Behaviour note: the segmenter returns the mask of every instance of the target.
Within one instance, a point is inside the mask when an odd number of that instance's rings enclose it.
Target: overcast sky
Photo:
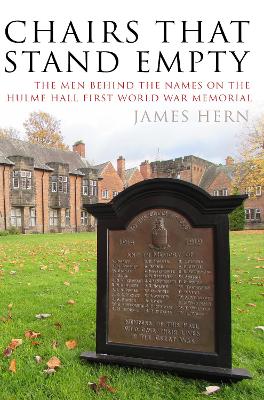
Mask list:
[[[212,117],[214,110],[230,110],[234,113],[238,110],[245,114],[248,109],[250,121],[263,111],[262,28],[260,1],[255,4],[243,0],[237,1],[224,0],[220,2],[187,0],[180,2],[174,1],[103,1],[91,2],[76,0],[70,4],[48,0],[39,2],[29,0],[25,2],[17,1],[7,2],[0,16],[0,111],[0,127],[12,126],[23,133],[23,123],[31,111],[43,110],[52,114],[61,121],[62,133],[69,145],[80,138],[86,143],[87,157],[90,161],[97,163],[116,159],[120,154],[126,158],[128,167],[136,165],[145,159],[166,159],[192,154],[217,162],[223,162],[227,154],[235,154],[240,132],[246,129],[245,123],[197,122],[198,110],[209,110]],[[125,81],[133,82],[136,88],[139,81],[160,82],[161,89],[127,90],[128,94],[159,95],[158,102],[140,102],[120,103],[116,98],[122,91],[88,89],[91,82],[112,82]],[[225,103],[191,102],[192,94],[250,94],[252,103]],[[161,115],[165,110],[170,118],[171,110],[188,110],[189,118],[188,122],[147,122],[145,117],[144,121],[134,125],[135,109],[141,119],[145,109],[152,120],[155,110]],[[103,20],[114,20],[117,24],[116,34],[120,41],[132,40],[135,36],[125,28],[128,21],[135,20],[139,23],[130,25],[138,32],[138,40],[134,43],[119,43],[112,39],[110,43],[103,43]],[[114,73],[98,73],[98,51],[109,51],[118,54],[119,65]],[[68,50],[84,62],[83,51],[89,51],[89,71],[85,72],[74,63],[74,72],[66,73]],[[182,73],[176,70],[156,72],[160,50],[169,65],[179,50]],[[34,37],[33,20],[38,20],[42,29],[48,29],[50,19],[54,21],[54,43],[48,44],[48,33],[39,33],[40,43],[32,43]],[[182,82],[201,82],[204,88],[195,91],[176,89],[169,92],[163,90],[165,82],[183,83]],[[198,20],[202,20],[202,44],[196,44],[197,33],[188,33],[189,43],[182,43],[182,20],[187,20],[189,29],[196,29]],[[42,103],[22,102],[7,102],[7,95],[45,94],[47,100]],[[22,44],[12,43],[6,39],[4,32],[6,24],[14,20],[26,21],[26,27],[19,23],[10,27],[10,34],[17,42],[26,36],[26,42]],[[84,94],[114,94],[111,102],[82,101]],[[137,72],[138,51],[149,51],[148,63],[143,63],[144,68],[150,68],[149,73]],[[190,50],[203,52],[204,59],[196,65],[198,72],[190,72]],[[250,81],[250,90],[230,91],[226,86],[229,81]],[[219,34],[215,39],[215,43],[208,43],[219,19],[230,43],[225,43]],[[62,91],[59,86],[65,81],[85,83],[86,89]],[[155,20],[170,20],[176,22],[168,27],[168,43],[162,43],[163,30],[161,25],[155,25]],[[207,55],[207,51],[226,51],[226,55],[221,55],[220,62],[221,73],[214,72],[214,57]],[[237,43],[238,31],[236,24],[229,24],[233,20],[250,20],[250,24],[243,27],[243,43]],[[55,72],[54,66],[48,66],[48,72],[42,72],[52,50],[62,72]],[[29,72],[28,55],[21,56],[21,51],[41,51],[34,59],[34,73]],[[79,102],[51,102],[52,95],[75,95]],[[71,20],[81,43],[76,43],[73,35],[68,35],[67,43],[61,43]],[[236,73],[237,63],[230,51],[235,51],[239,58],[245,51],[249,51],[242,63],[244,72]],[[164,102],[163,98],[164,92],[179,96],[185,93],[187,101]],[[17,51],[11,55],[16,65],[16,72],[6,73],[5,68],[12,69],[12,64],[5,59],[7,51]],[[224,82],[224,89],[208,90],[205,86],[208,81]],[[36,82],[49,82],[55,82],[56,89],[36,89]],[[89,39],[87,21],[93,21],[93,43],[86,43]],[[105,57],[103,66],[109,69],[113,60]]]

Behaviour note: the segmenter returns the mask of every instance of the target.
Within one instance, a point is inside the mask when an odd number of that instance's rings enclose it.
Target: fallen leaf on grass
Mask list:
[[[88,384],[91,389],[96,393],[98,393],[99,390],[103,388],[112,393],[116,393],[117,389],[112,387],[106,383],[107,379],[107,377],[105,376],[100,376],[98,380],[98,384],[90,382]]]
[[[29,339],[34,339],[39,337],[42,335],[38,332],[36,332],[29,330],[27,331],[25,331],[25,337]]]
[[[52,343],[52,347],[53,349],[57,349],[58,348],[58,344],[59,344],[57,340],[53,340]]]
[[[61,329],[62,328],[62,324],[60,322],[56,322],[55,324],[54,322],[54,326],[58,329]]]
[[[252,307],[256,307],[256,304],[252,303],[247,303],[247,305]]]
[[[96,383],[88,382],[88,385],[92,391],[93,390],[96,394],[98,392],[99,388],[97,384]]]
[[[77,346],[77,342],[74,340],[69,340],[68,342],[67,340],[65,344],[66,346],[69,350],[73,349]]]
[[[15,275],[16,273],[15,269],[14,271],[13,269],[11,272],[10,270],[10,275]]]
[[[264,269],[264,266],[257,266],[254,268],[259,269]]]
[[[67,303],[71,305],[75,304],[75,300],[70,299],[70,301],[69,299]]]
[[[56,373],[56,370],[53,368],[47,368],[49,369],[45,369],[43,372],[50,375]]]
[[[11,360],[11,361],[9,365],[9,371],[14,372],[12,373],[16,373],[16,360],[15,359]]]
[[[31,345],[33,346],[37,346],[41,344],[40,342],[36,341],[31,341]]]
[[[264,333],[264,326],[258,326],[254,328],[257,330],[262,330]]]
[[[77,273],[79,272],[79,265],[75,264],[73,267],[74,272]]]
[[[202,394],[209,395],[210,395],[220,390],[220,387],[218,386],[208,386],[204,392],[202,392]]]
[[[237,311],[241,313],[247,313],[250,311],[248,310],[237,308]]]
[[[51,316],[51,314],[47,314],[43,313],[42,314],[38,314],[34,316],[38,319],[43,319],[47,318]]]
[[[9,347],[8,347],[3,351],[3,355],[6,357],[10,357],[12,353],[12,349]]]
[[[41,265],[40,270],[46,270],[48,268],[45,264],[44,266],[42,266]]]
[[[107,389],[109,392],[114,393],[116,392],[116,389],[112,387],[107,384],[106,385],[107,377],[105,376],[101,376],[100,378],[99,376],[99,381],[98,385],[103,388]]]
[[[42,357],[37,355],[36,357],[35,355],[35,360],[37,363],[41,363],[42,361]]]
[[[12,309],[13,305],[11,302],[8,306],[8,313],[7,320],[11,320],[12,318]]]
[[[64,284],[66,286],[70,286],[70,283],[67,281],[65,281]]]
[[[49,361],[47,363],[48,368],[50,369],[54,369],[60,366],[61,365],[61,361],[56,356],[52,356],[54,357],[51,357]]]
[[[18,346],[22,345],[22,341],[23,343],[22,339],[12,339],[12,340],[9,345],[8,347],[12,349],[13,350],[15,350]]]

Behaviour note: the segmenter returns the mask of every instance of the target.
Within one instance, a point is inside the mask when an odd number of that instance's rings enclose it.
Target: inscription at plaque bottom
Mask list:
[[[214,277],[213,228],[194,228],[185,217],[174,211],[167,209],[151,209],[141,213],[134,218],[125,230],[109,230],[109,267],[108,320],[108,342],[157,347],[164,347],[206,352],[215,352]]]

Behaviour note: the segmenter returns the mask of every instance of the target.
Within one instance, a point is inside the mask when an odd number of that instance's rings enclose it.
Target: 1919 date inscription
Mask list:
[[[214,338],[215,334],[214,311],[214,273],[213,232],[212,228],[195,228],[179,213],[166,209],[151,209],[140,214],[133,219],[125,230],[109,231],[109,253],[108,342],[191,350],[195,351],[214,352],[215,348]]]

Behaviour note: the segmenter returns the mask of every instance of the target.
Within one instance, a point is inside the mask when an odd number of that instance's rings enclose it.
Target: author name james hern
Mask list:
[[[191,116],[189,110],[176,110],[173,109],[169,110],[163,110],[159,111],[153,110],[134,110],[134,125],[141,123],[175,123],[179,122],[182,123],[187,122],[191,119],[196,122],[205,123],[215,122],[216,123],[237,123],[249,120],[248,110],[242,110],[244,111],[236,110],[201,110],[193,111]]]

